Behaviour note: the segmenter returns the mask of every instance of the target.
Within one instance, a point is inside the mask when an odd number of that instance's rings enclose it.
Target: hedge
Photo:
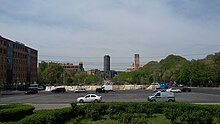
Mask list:
[[[153,103],[149,102],[143,102],[139,103],[135,102],[111,102],[107,103],[95,103],[82,105],[78,105],[72,102],[71,107],[61,109],[47,110],[38,110],[33,113],[33,109],[31,112],[32,115],[26,113],[19,122],[15,122],[21,124],[38,124],[42,123],[53,124],[59,124],[63,123],[72,118],[76,118],[78,117],[91,119],[92,121],[101,120],[104,115],[108,115],[112,119],[122,123],[131,123],[133,122],[146,123],[148,122],[147,118],[151,118],[153,114],[157,113],[162,114],[168,119],[172,122],[176,122],[181,121],[187,123],[199,123],[204,122],[204,124],[212,121],[213,117],[219,117],[220,113],[220,105],[201,105],[185,103],[180,103],[158,102]],[[16,111],[17,114],[12,115],[6,112],[11,110],[15,112],[16,108],[22,108],[22,105],[5,105],[6,106],[0,106],[0,117],[8,118],[10,121],[14,121],[15,115],[20,116],[19,112],[21,113],[20,109]],[[27,107],[28,105],[23,105]],[[34,108],[30,106],[29,107]]]
[[[176,122],[180,121],[191,124],[192,123],[199,123],[203,122],[203,124],[208,124],[212,122],[213,118],[214,117],[215,117],[219,118],[220,112],[220,106],[218,105],[201,105],[185,103],[181,103],[159,102],[155,103],[147,102],[138,103],[134,102],[111,102],[107,103],[91,104],[82,105],[78,105],[78,107],[75,102],[71,104],[74,112],[75,110],[79,116],[83,116],[85,118],[90,118],[95,121],[100,120],[103,115],[110,115],[108,116],[114,120],[116,120],[115,119],[121,122],[131,121],[133,120],[123,120],[128,116],[130,116],[134,119],[136,119],[136,117],[131,116],[136,114],[143,113],[143,115],[139,117],[142,118],[151,118],[153,114],[157,113],[162,114],[164,114],[166,118],[170,120],[172,122]]]
[[[41,110],[35,111],[37,112],[25,118],[18,122],[20,124],[46,124],[44,123],[51,124],[61,124],[73,117],[74,117],[74,114],[71,107],[67,107],[69,108],[58,109],[50,110]]]
[[[155,113],[160,113],[162,114],[165,108],[170,109],[178,109],[183,112],[189,112],[202,110],[207,111],[212,115],[219,115],[220,113],[220,106],[218,105],[201,105],[185,103],[179,103],[161,102],[157,102],[153,103],[149,102],[138,102],[140,103],[132,102],[109,102],[107,103],[90,104],[84,105],[80,105],[76,107],[75,103],[73,103],[71,104],[73,108],[74,109],[78,108],[78,109],[74,111],[78,111],[79,112],[77,113],[82,115],[89,111],[93,111],[94,108],[100,115],[111,114],[115,114],[127,112],[128,113],[150,113],[148,112]]]
[[[0,105],[0,122],[15,121],[17,121],[27,116],[32,114],[34,109],[36,109],[33,106],[29,105],[13,104],[9,104],[11,105]]]

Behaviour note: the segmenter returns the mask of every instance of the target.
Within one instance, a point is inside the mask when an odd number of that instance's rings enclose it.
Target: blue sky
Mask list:
[[[108,53],[111,57],[111,69],[118,70],[125,70],[132,63],[134,54],[139,52],[141,59],[141,64],[143,65],[150,61],[154,60],[158,61],[164,58],[168,55],[172,54],[184,56],[188,59],[196,59],[203,58],[207,55],[220,51],[220,0],[82,0],[6,0],[1,0],[0,13],[0,35],[9,39],[19,41],[39,51],[39,60],[45,60],[61,62],[71,62],[76,64],[80,61],[84,61],[85,68],[88,69],[94,68],[103,69],[103,56]]]

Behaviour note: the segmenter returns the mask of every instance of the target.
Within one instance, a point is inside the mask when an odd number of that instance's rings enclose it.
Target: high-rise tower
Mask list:
[[[135,54],[134,59],[134,69],[138,69],[140,67],[140,63],[139,54]]]
[[[110,78],[110,56],[109,55],[105,55],[104,58],[104,77],[106,78]]]

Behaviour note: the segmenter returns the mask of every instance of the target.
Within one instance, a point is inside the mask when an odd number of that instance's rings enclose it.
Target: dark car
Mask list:
[[[104,89],[104,87],[100,88],[96,88],[96,93],[108,93],[108,91]]]
[[[86,89],[84,88],[79,88],[81,89],[77,89],[73,92],[78,93],[85,93],[86,91]]]
[[[62,92],[63,93],[67,90],[64,88],[56,88],[50,91],[53,93],[55,93],[60,92],[58,93]]]
[[[30,89],[24,93],[27,95],[28,94],[37,94],[38,93],[38,89],[36,88],[32,88]]]
[[[180,92],[191,92],[191,89],[189,88],[185,88],[187,87],[179,89],[182,91]]]

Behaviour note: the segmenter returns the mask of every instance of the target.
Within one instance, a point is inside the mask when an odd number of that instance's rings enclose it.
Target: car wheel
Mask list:
[[[173,102],[173,100],[171,99],[169,99],[168,102]]]
[[[98,103],[98,100],[96,99],[92,102],[97,103]]]
[[[79,103],[83,103],[84,102],[81,98],[81,100],[79,100]]]

